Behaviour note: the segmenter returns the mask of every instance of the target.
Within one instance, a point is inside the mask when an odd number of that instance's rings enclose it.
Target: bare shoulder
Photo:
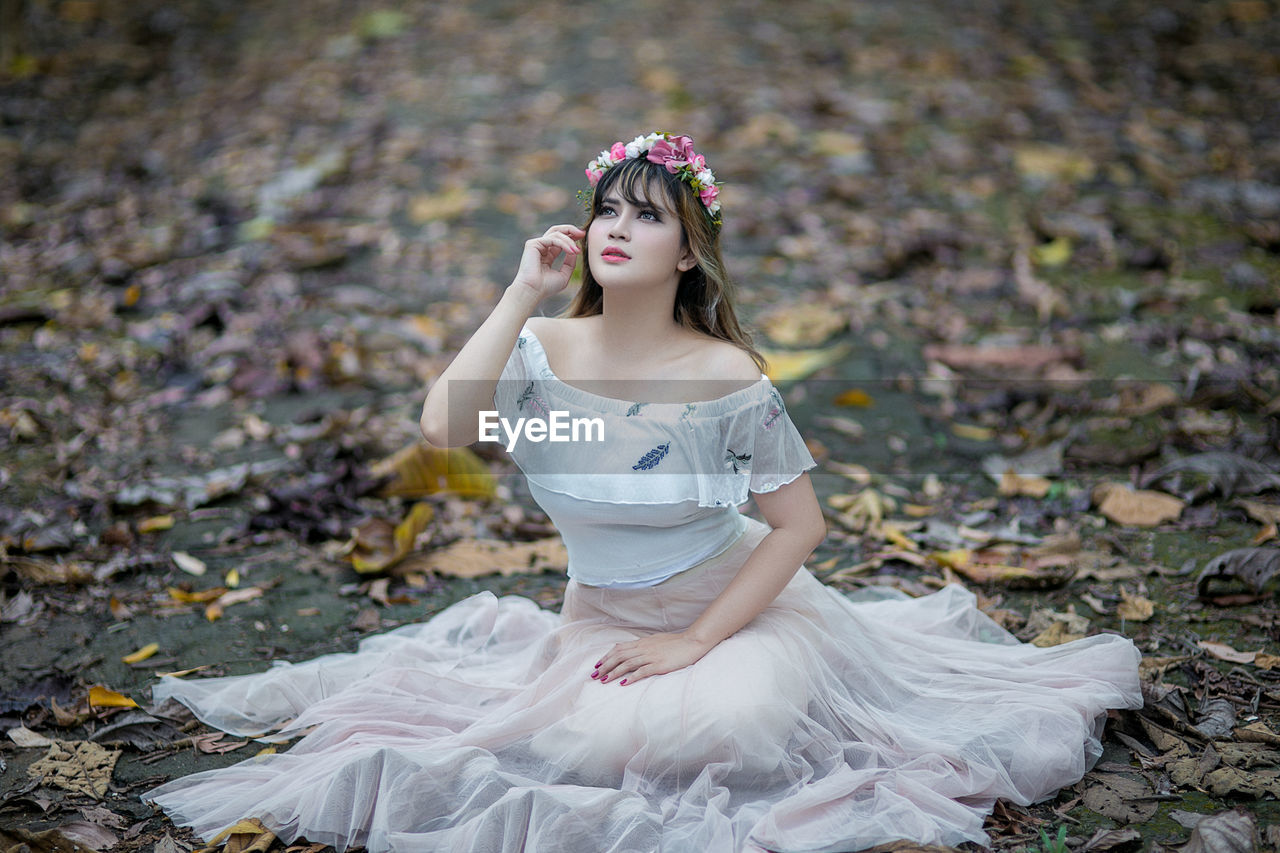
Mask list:
[[[699,372],[703,375],[717,380],[737,382],[747,385],[760,380],[761,371],[747,351],[730,342],[707,338],[696,348],[695,356],[702,365]]]

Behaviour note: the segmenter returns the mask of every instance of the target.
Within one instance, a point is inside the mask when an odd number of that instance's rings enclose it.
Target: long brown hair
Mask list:
[[[582,228],[587,231],[603,206],[603,199],[613,191],[631,205],[650,206],[656,193],[681,223],[684,242],[691,249],[697,264],[681,274],[673,309],[674,320],[685,328],[732,343],[745,351],[763,373],[767,364],[737,320],[733,302],[734,288],[726,272],[720,250],[719,229],[692,188],[661,165],[641,158],[630,158],[608,169],[595,186],[588,207],[588,217]],[[583,317],[601,314],[603,309],[603,290],[592,274],[589,264],[584,264],[582,284],[562,316]]]

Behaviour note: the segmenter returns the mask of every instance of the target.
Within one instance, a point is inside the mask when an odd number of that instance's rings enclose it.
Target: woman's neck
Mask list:
[[[623,293],[616,291],[605,293],[600,318],[600,341],[611,352],[623,358],[651,359],[654,353],[668,349],[684,335],[684,329],[673,320],[673,293],[669,299],[649,289],[644,292]]]

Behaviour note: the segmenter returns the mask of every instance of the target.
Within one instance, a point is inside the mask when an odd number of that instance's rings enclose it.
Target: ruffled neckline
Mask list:
[[[723,415],[757,403],[769,395],[772,389],[771,382],[764,373],[756,383],[713,399],[687,402],[655,402],[628,400],[595,394],[568,383],[558,377],[551,368],[544,347],[534,332],[525,326],[520,333],[529,363],[535,368],[535,376],[548,384],[559,398],[584,408],[628,416],[654,413],[671,414],[684,418],[714,417]]]

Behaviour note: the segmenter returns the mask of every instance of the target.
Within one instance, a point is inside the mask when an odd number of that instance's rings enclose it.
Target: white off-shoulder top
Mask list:
[[[532,496],[559,529],[569,555],[568,575],[582,584],[609,587],[642,587],[656,584],[724,550],[742,533],[744,521],[736,509],[753,492],[769,492],[791,482],[815,464],[769,378],[715,399],[689,403],[630,401],[594,394],[563,382],[552,372],[540,340],[526,327],[521,333],[496,387],[494,398],[497,414],[513,426],[519,418],[558,419],[567,441],[517,439],[510,454],[526,476]],[[577,441],[568,426],[579,419]],[[589,428],[582,421],[599,419]]]

